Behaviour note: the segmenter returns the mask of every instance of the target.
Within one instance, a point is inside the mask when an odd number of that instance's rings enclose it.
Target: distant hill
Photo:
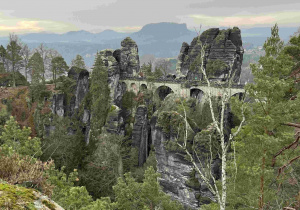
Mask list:
[[[246,29],[241,29],[242,35],[241,33],[242,37],[243,43],[250,43],[254,45],[255,46],[261,46],[263,45],[267,38],[271,36],[271,28],[267,27],[256,27],[252,28]],[[290,36],[294,34],[296,32],[298,28],[296,27],[280,27],[279,30],[279,34],[280,38],[286,42],[289,40]]]
[[[196,32],[189,30],[185,24],[163,22],[161,23],[154,23],[145,25],[140,31],[133,33],[123,33],[110,30],[106,30],[100,33],[92,33],[83,30],[79,31],[71,31],[63,34],[45,33],[33,33],[19,36],[23,43],[27,43],[30,48],[33,49],[41,43],[45,43],[46,47],[56,49],[65,59],[68,64],[70,64],[72,59],[78,54],[82,55],[84,58],[87,66],[92,67],[94,60],[94,56],[96,52],[105,49],[117,49],[121,47],[120,44],[123,39],[129,36],[136,42],[139,48],[139,55],[151,54],[157,57],[167,57],[169,58],[178,56],[182,43],[185,42],[190,43],[195,36],[197,36]],[[242,29],[242,38],[246,48],[250,48],[263,45],[265,39],[271,35],[271,28],[264,27],[266,28],[258,28]],[[279,32],[282,39],[286,41],[288,40],[290,35],[297,31],[297,28],[280,28]],[[6,46],[8,41],[8,37],[0,37],[0,44]]]

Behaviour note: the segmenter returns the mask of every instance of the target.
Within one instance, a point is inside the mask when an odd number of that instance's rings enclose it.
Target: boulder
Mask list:
[[[62,207],[52,200],[47,196],[36,190],[29,188],[27,188],[20,186],[8,184],[8,183],[1,180],[0,181],[0,205],[2,208],[9,209],[27,209],[50,210],[64,210]]]

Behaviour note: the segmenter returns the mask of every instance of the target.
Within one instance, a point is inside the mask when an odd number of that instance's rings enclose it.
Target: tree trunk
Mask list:
[[[266,150],[264,150],[264,152],[262,160],[262,173],[260,181],[261,183],[261,187],[260,191],[261,195],[259,199],[259,209],[262,210],[263,210],[264,202],[264,176],[265,160],[265,156]]]
[[[27,67],[25,67],[25,75],[26,81],[28,81],[27,74]]]
[[[222,191],[222,196],[220,204],[220,210],[225,210],[226,199],[227,197],[227,193],[226,172],[226,165],[227,167],[226,158],[226,149],[224,136],[223,134],[221,138],[222,156],[222,160],[221,173]]]
[[[13,87],[16,87],[15,76],[15,68],[14,63],[12,67],[14,67],[12,69],[13,83]]]
[[[118,171],[119,177],[123,178],[123,162],[122,157],[123,156],[119,155],[118,160]]]

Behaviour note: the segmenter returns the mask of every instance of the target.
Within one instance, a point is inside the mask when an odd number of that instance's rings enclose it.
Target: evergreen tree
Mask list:
[[[1,44],[0,49],[0,73],[3,73],[7,71],[5,70],[7,61],[6,58],[7,60],[6,55],[7,57],[6,52],[6,50]]]
[[[31,70],[32,74],[31,78],[32,78],[31,84],[30,87],[30,94],[32,102],[41,100],[42,98],[42,93],[47,90],[46,89],[45,82],[43,76],[43,68],[44,70],[43,62],[42,58],[39,53],[37,53],[37,52],[33,54],[29,60],[29,61],[28,65]]]
[[[72,60],[71,64],[72,68],[73,66],[81,69],[85,69],[86,68],[85,65],[83,57],[80,55],[76,55],[76,58]]]
[[[41,143],[40,139],[36,137],[32,139],[30,136],[31,132],[31,128],[22,127],[24,128],[22,129],[21,130],[18,124],[15,120],[13,116],[12,115],[8,121],[7,120],[3,131],[0,137],[0,144],[2,148],[1,150],[7,153],[7,155],[10,153],[11,149],[21,155],[26,155],[38,157],[42,154],[41,147]]]
[[[10,41],[8,45],[7,46],[7,59],[10,61],[12,69],[13,81],[13,87],[17,86],[16,85],[16,74],[15,76],[16,71],[18,71],[20,67],[22,59],[21,52],[22,48],[18,42],[18,40],[17,36],[11,35],[10,37]]]
[[[63,57],[59,56],[54,58],[53,58],[51,62],[52,66],[52,67],[51,71],[52,69],[53,80],[56,88],[56,82],[57,76],[62,74],[66,72],[67,72],[68,68],[68,67]]]
[[[243,208],[257,208],[262,209],[273,206],[279,209],[283,208],[282,204],[284,200],[276,192],[278,189],[276,178],[278,166],[285,164],[292,152],[287,150],[285,156],[278,157],[275,166],[271,163],[275,154],[287,145],[294,141],[293,134],[293,129],[284,124],[299,120],[299,91],[297,100],[289,100],[291,91],[294,86],[294,80],[289,76],[294,65],[292,59],[282,52],[283,44],[278,34],[278,28],[277,24],[271,29],[271,37],[267,39],[263,47],[266,54],[260,58],[258,64],[251,64],[251,68],[254,76],[254,84],[250,84],[246,85],[245,90],[249,93],[250,101],[248,110],[245,114],[247,120],[232,146],[235,150],[236,156],[236,161],[232,161],[229,170],[231,175],[228,201],[232,209]],[[242,104],[236,99],[232,106],[233,113],[240,116],[239,108]]]
[[[91,77],[91,85],[90,89],[91,97],[91,128],[90,135],[91,145],[98,141],[99,135],[101,134],[101,130],[105,123],[110,106],[110,97],[109,99],[110,90],[108,86],[108,72],[99,54],[98,53],[94,64],[94,65]]]
[[[160,67],[155,67],[155,71],[154,71],[153,75],[155,79],[159,79],[160,78],[164,75]]]

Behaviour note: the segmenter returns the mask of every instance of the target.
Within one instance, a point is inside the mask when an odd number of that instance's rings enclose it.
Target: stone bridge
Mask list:
[[[126,84],[127,91],[132,91],[136,93],[143,89],[147,89],[152,90],[155,94],[159,94],[162,89],[165,93],[165,96],[170,93],[173,93],[177,95],[185,98],[189,97],[193,97],[197,98],[201,100],[201,98],[205,99],[208,96],[209,90],[212,96],[221,96],[227,90],[230,96],[231,97],[235,95],[241,94],[245,92],[243,85],[238,85],[234,84],[231,88],[227,88],[223,86],[224,84],[212,81],[211,82],[211,87],[207,87],[207,84],[199,80],[195,81],[189,80],[182,80],[164,79],[166,80],[161,79],[153,81],[148,81],[142,78],[136,77],[129,78],[120,78],[120,82]],[[161,99],[165,99],[162,96]]]

